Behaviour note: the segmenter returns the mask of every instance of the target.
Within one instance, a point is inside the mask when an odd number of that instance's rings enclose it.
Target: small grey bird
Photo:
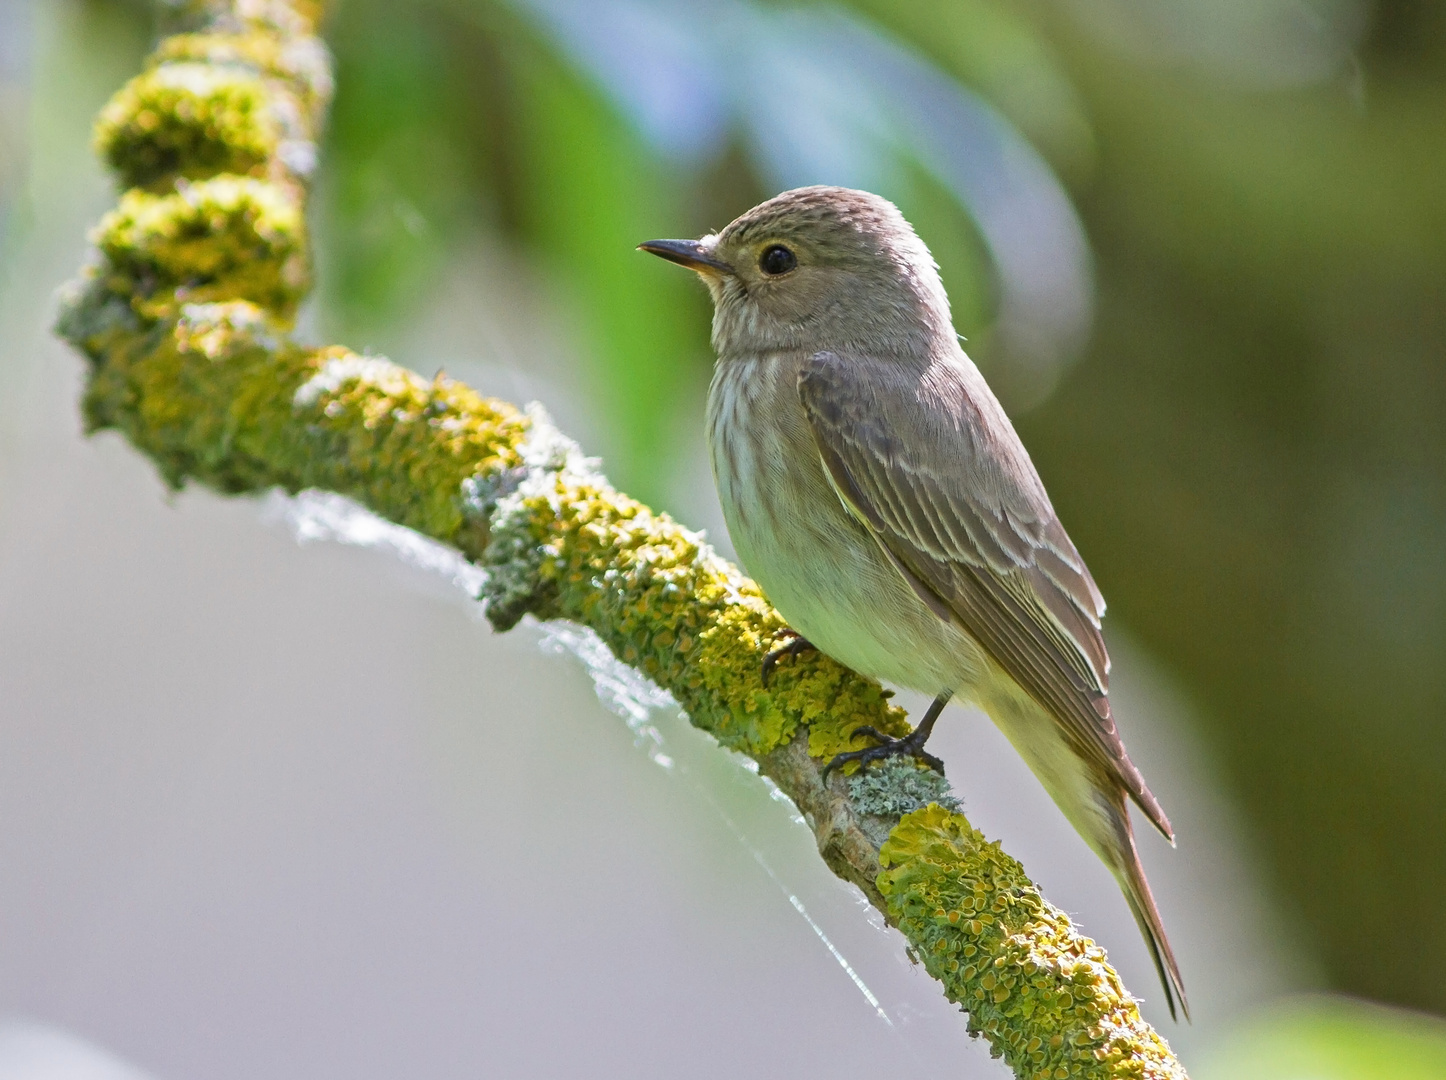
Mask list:
[[[786,651],[810,645],[864,675],[937,696],[912,735],[899,741],[861,728],[877,745],[836,758],[829,766],[908,752],[943,770],[922,748],[945,704],[956,694],[982,707],[1012,743],[1075,828],[1116,877],[1152,953],[1173,1017],[1176,997],[1189,1017],[1181,978],[1136,851],[1126,797],[1173,843],[1171,824],[1124,749],[1107,698],[1109,658],[1099,627],[1105,601],[1058,519],[1030,458],[993,393],[958,343],[947,298],[930,252],[894,205],[868,192],[813,186],[783,193],[701,240],[655,240],[639,247],[698,272],[715,301],[712,339],[718,359],[706,409],[712,465],[731,539],[745,567],[800,637]]]

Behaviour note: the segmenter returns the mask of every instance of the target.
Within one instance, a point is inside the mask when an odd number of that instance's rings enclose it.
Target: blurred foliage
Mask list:
[[[696,402],[709,369],[706,298],[695,283],[635,255],[638,240],[717,228],[779,186],[822,178],[880,189],[933,226],[965,334],[978,339],[996,322],[1035,364],[1034,382],[1048,384],[1087,320],[1088,266],[1083,233],[1065,194],[1031,146],[986,104],[907,49],[830,6],[776,9],[746,0],[718,0],[710,5],[633,0],[602,6],[567,0],[351,0],[341,5],[330,34],[341,61],[336,116],[329,135],[325,220],[334,239],[326,251],[328,310],[341,320],[327,332],[363,342],[419,303],[454,248],[482,232],[526,273],[538,273],[564,299],[571,336],[583,344],[586,391],[608,420],[613,475],[649,501],[665,503],[676,467],[669,454],[682,402]],[[1067,127],[1068,108],[1056,102],[1039,123]]]
[[[564,295],[577,338],[588,345],[587,395],[609,419],[636,490],[661,496],[672,470],[667,453],[671,429],[661,423],[684,389],[706,378],[705,304],[692,283],[636,257],[636,242],[675,227],[681,215],[680,182],[600,96],[510,12],[497,7],[459,13],[437,5],[348,0],[328,30],[338,58],[338,94],[325,152],[329,177],[322,197],[330,239],[326,298],[338,338],[365,341],[419,304],[460,244],[489,228],[496,242],[516,245],[508,257],[527,261],[521,272],[541,271]]]
[[[1382,1008],[1346,998],[1304,999],[1284,1002],[1252,1020],[1191,1070],[1196,1080],[1437,1080],[1446,1074],[1446,1023],[1417,1014]]]
[[[1127,64],[1064,22],[1052,27],[1095,124],[1099,169],[1078,198],[1098,259],[1099,308],[1093,345],[1060,392],[1019,424],[1061,512],[1120,618],[1171,662],[1211,710],[1209,737],[1257,831],[1277,894],[1336,987],[1404,1004],[1446,1010],[1446,857],[1446,723],[1446,243],[1446,22],[1426,6],[1378,3],[1353,66],[1330,83],[1266,94],[1174,67]],[[1417,33],[1375,34],[1396,20],[1416,19]]]
[[[466,105],[471,98],[468,83],[457,75],[446,41],[407,7],[364,1],[350,3],[330,28],[329,41],[337,57],[337,81],[348,89],[335,100],[330,121],[325,173],[329,249],[326,301],[351,331],[363,339],[401,318],[422,299],[436,275],[445,270],[448,242],[458,223],[474,212],[473,156]]]
[[[1067,176],[1080,177],[1087,174],[1093,161],[1093,136],[1084,105],[1055,50],[1026,6],[985,0],[916,0],[904,4],[893,0],[856,0],[854,6],[919,49],[942,69],[978,91],[1023,131]]]
[[[631,251],[643,238],[702,234],[772,192],[782,174],[816,179],[803,144],[787,173],[788,139],[763,129],[796,106],[825,126],[831,93],[847,116],[826,131],[906,209],[939,258],[970,348],[1009,405],[1065,521],[1112,603],[1112,623],[1127,625],[1173,666],[1208,709],[1207,739],[1253,829],[1278,900],[1337,989],[1416,1007],[1446,1010],[1446,517],[1446,6],[1423,0],[1263,0],[1248,6],[1224,0],[854,0],[850,23],[766,21],[787,6],[629,0],[593,10],[647,18],[686,9],[730,43],[710,59],[672,24],[677,56],[639,38],[633,57],[590,53],[565,0],[343,0],[328,30],[340,67],[322,194],[329,335],[360,345],[419,306],[459,245],[480,236],[556,289],[585,353],[583,392],[615,426],[610,473],[634,494],[665,505],[675,476],[672,433],[695,421],[710,362],[705,297],[682,276]],[[1059,383],[1027,379],[990,327],[1005,303],[980,191],[947,170],[897,96],[840,96],[852,69],[813,49],[832,25],[851,48],[876,25],[883,71],[899,43],[959,82],[956,113],[989,118],[968,150],[1003,171],[1027,138],[1067,185],[1091,243],[1096,302],[1090,342]],[[698,101],[649,91],[649,66],[687,61],[699,69]],[[809,99],[785,79],[794,58],[827,74]],[[759,26],[785,35],[746,65]],[[906,132],[897,143],[869,142],[889,123]],[[731,85],[728,109],[704,91]]]
[[[572,294],[586,333],[603,361],[594,399],[620,433],[621,460],[630,463],[637,486],[662,499],[676,464],[669,453],[675,429],[668,420],[685,389],[698,387],[706,369],[697,362],[706,355],[698,330],[709,319],[700,289],[685,275],[663,275],[636,255],[638,240],[670,232],[683,216],[678,179],[648,153],[638,137],[591,89],[555,58],[540,54],[516,65],[511,73],[517,107],[519,168],[530,180],[517,190],[520,222],[556,278]]]

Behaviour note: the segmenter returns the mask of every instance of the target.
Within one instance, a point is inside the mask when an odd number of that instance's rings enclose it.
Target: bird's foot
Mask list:
[[[778,635],[790,639],[768,652],[763,659],[761,667],[761,680],[764,687],[768,686],[775,668],[779,660],[786,656],[793,657],[805,652],[816,651],[816,647],[799,633],[791,628],[783,628]]]
[[[841,753],[829,761],[822,770],[822,776],[825,781],[831,771],[850,762],[858,762],[862,765],[872,762],[902,755],[912,756],[943,776],[945,767],[940,759],[923,749],[931,728],[922,724],[909,735],[902,738],[896,738],[887,735],[868,724],[855,729],[851,735],[851,741],[865,735],[876,740],[877,745],[856,751]]]

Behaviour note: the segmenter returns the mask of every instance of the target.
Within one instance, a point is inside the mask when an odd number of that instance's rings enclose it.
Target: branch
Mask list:
[[[115,428],[152,459],[172,486],[194,480],[226,494],[317,488],[344,494],[383,516],[451,546],[486,570],[487,617],[502,631],[527,614],[590,626],[617,656],[671,692],[695,725],[754,761],[800,808],[830,869],[859,888],[908,939],[911,951],[1019,1077],[1185,1078],[1184,1070],[1139,1011],[1100,949],[1043,898],[1016,861],[970,826],[938,776],[903,763],[825,782],[821,769],[862,723],[903,735],[908,723],[880,686],[816,654],[782,666],[767,689],[760,682],[761,659],[785,625],[754,584],[686,529],[617,491],[537,410],[525,414],[442,376],[429,381],[402,367],[337,346],[307,349],[287,336],[310,276],[303,206],[331,78],[324,47],[313,35],[318,6],[298,0],[173,0],[165,6],[177,29],[100,115],[96,144],[127,190],[94,232],[96,255],[68,296],[58,329],[92,364],[83,409],[90,430]]]

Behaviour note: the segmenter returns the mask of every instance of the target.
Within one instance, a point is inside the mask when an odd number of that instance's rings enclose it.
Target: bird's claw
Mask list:
[[[876,739],[877,745],[860,750],[838,754],[825,765],[822,771],[822,777],[825,781],[831,771],[850,762],[866,763],[901,755],[912,756],[943,776],[944,766],[942,760],[922,749],[928,732],[923,738],[917,738],[919,732],[925,730],[922,726],[904,738],[894,738],[883,733],[871,725],[862,725],[854,730],[850,737],[852,741],[863,735]]]
[[[804,652],[815,651],[816,647],[796,631],[785,628],[780,634],[789,638],[787,642],[769,651],[762,660],[761,677],[762,685],[767,688],[778,661],[786,656],[796,656]]]

